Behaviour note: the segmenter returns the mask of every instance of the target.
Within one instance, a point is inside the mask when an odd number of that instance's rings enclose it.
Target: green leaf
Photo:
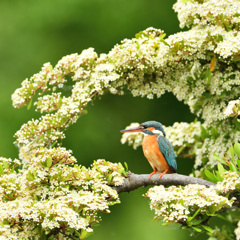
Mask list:
[[[238,172],[236,166],[231,162],[230,161],[230,166],[229,166],[231,171],[236,172]]]
[[[166,33],[162,33],[164,34],[161,34],[159,38],[160,40],[164,39],[164,38],[166,35]]]
[[[192,228],[193,229],[198,232],[202,232],[203,231],[199,228],[191,226]]]
[[[220,175],[220,176],[226,171],[223,166],[222,164],[218,163],[217,168],[218,166],[218,171]]]
[[[170,47],[170,45],[163,39],[159,40],[165,45]]]
[[[31,172],[28,172],[28,176],[27,174],[26,178],[28,181],[33,181],[34,179],[34,177]]]
[[[31,107],[32,103],[32,97],[28,104],[27,109],[28,111]]]
[[[201,226],[207,231],[211,233],[213,233],[213,229],[211,227],[204,225]]]
[[[44,168],[45,167],[47,166],[46,162],[41,162],[41,164]]]
[[[47,162],[47,166],[49,169],[52,165],[52,158],[50,157],[48,157]]]
[[[214,183],[217,183],[217,180],[213,173],[211,173],[207,168],[204,172],[207,178]]]
[[[220,176],[222,175],[217,171],[218,172],[215,172],[217,182],[218,181],[222,181],[224,179]]]
[[[117,172],[121,174],[123,174],[125,172],[124,168],[120,168],[122,169],[118,169]]]
[[[3,169],[2,164],[0,164],[0,175],[4,174],[4,170]]]
[[[210,70],[211,69],[207,69],[205,72],[205,77],[207,81],[206,84],[209,84],[211,79],[212,73]]]
[[[121,168],[123,168],[122,162],[121,164],[119,161],[118,166]]]
[[[212,137],[213,135],[216,139],[219,135],[219,134],[218,130],[212,127],[211,130]],[[212,95],[211,96],[212,98]]]
[[[35,178],[38,174],[36,170],[32,170],[32,174]]]
[[[240,170],[240,160],[238,158],[237,160],[237,165]]]
[[[237,155],[240,160],[240,144],[239,143],[235,143],[234,146],[234,151]]]
[[[128,166],[126,162],[124,162],[124,165],[127,173],[128,170]]]
[[[179,199],[179,203],[183,206],[184,206],[184,201],[181,197],[181,199]]]
[[[234,153],[233,146],[232,146],[228,149],[230,150],[228,150],[232,160],[234,161]]]
[[[94,59],[90,59],[90,64],[93,65],[95,64],[95,60]]]
[[[3,161],[3,165],[5,169],[8,169],[9,165],[10,164],[6,161]]]
[[[203,96],[207,98],[211,98],[213,96],[209,93],[205,92],[204,94],[203,92]],[[210,130],[212,134],[212,127]]]
[[[225,165],[227,165],[227,163],[221,158],[217,155],[218,154],[213,153],[213,157],[221,163]]]
[[[240,56],[234,56],[232,60],[234,61],[232,62],[239,62],[240,60]]]
[[[229,149],[229,152],[232,159],[234,162],[234,150],[232,145]]]
[[[204,220],[201,219],[193,219],[189,222],[188,223],[189,226],[198,225]]]
[[[142,31],[141,31],[135,35],[135,38],[139,39],[137,38],[142,38],[144,35],[144,37],[148,37],[148,35]]]
[[[75,229],[75,234],[79,237],[81,237],[81,234],[76,230]],[[84,237],[84,236],[83,235],[83,237]]]
[[[35,194],[33,195],[34,199],[38,201],[39,200],[37,195]]]
[[[41,233],[41,239],[43,240],[47,240],[47,238],[46,233],[42,232]]]
[[[202,139],[208,138],[209,136],[209,135],[206,129],[201,125],[201,134],[200,134]]]
[[[128,173],[124,170],[122,174],[126,177],[128,176]]]
[[[107,181],[110,182],[112,181],[113,177],[112,173],[111,175],[110,173],[107,177]]]
[[[234,120],[233,121],[237,129],[240,130],[240,121],[239,123],[238,118],[234,118]]]
[[[189,222],[193,220],[197,215],[200,211],[201,209],[200,208],[192,215],[194,216],[188,217],[187,222]]]
[[[83,239],[88,237],[89,236],[93,234],[93,232],[88,232],[85,230],[81,230],[80,238],[78,239]],[[79,232],[75,230],[75,233]]]
[[[177,155],[180,155],[182,151],[186,148],[186,145],[183,144],[178,150],[177,153]]]
[[[226,201],[227,200],[223,200],[222,202],[218,204],[216,211],[218,211],[225,205]]]

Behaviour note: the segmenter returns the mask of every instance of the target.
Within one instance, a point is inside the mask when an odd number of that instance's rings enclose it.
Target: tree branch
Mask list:
[[[214,183],[198,178],[182,175],[176,173],[172,174],[167,174],[163,175],[161,179],[159,179],[159,174],[154,174],[149,180],[149,174],[136,174],[129,172],[128,176],[125,180],[123,184],[119,186],[114,186],[113,189],[115,189],[118,193],[125,192],[129,192],[134,190],[140,187],[145,187],[151,185],[165,185],[163,186],[170,185],[180,185],[184,186],[190,184],[197,184],[204,185],[209,187],[211,185],[215,185]]]

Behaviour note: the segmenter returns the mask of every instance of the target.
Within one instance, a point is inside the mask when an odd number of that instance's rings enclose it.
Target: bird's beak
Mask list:
[[[122,133],[129,132],[141,132],[145,129],[142,129],[138,127],[136,128],[130,128],[119,131]]]

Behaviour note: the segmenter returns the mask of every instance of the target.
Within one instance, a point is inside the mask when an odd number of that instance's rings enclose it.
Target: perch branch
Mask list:
[[[190,184],[198,184],[207,186],[214,185],[214,183],[199,178],[182,175],[176,173],[172,174],[167,174],[163,175],[161,179],[159,179],[159,174],[154,174],[149,180],[149,175],[147,174],[135,174],[130,172],[122,185],[113,187],[118,193],[125,192],[129,192],[134,190],[140,187],[145,187],[151,185],[165,185],[163,186],[170,185],[180,185],[184,186]]]

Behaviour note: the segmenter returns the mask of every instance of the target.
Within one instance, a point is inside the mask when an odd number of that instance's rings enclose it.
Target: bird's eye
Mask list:
[[[143,125],[139,126],[139,129],[146,129],[147,127]]]

